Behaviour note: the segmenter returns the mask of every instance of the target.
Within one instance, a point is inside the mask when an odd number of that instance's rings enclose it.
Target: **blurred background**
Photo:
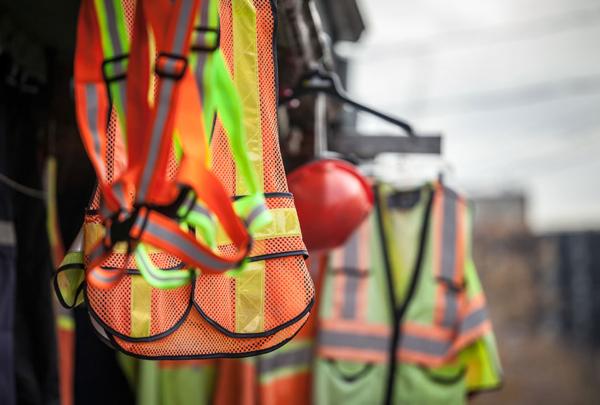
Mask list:
[[[406,118],[424,132],[440,131],[445,135],[444,154],[451,166],[451,181],[474,199],[476,216],[475,258],[489,302],[504,368],[505,383],[500,392],[484,394],[474,403],[489,404],[571,403],[596,404],[600,379],[600,296],[597,292],[600,287],[600,71],[600,2],[590,0],[467,0],[455,1],[427,0],[415,2],[376,0],[358,2],[367,28],[358,43],[339,43],[335,49],[349,61],[348,88],[363,101]],[[359,127],[375,132],[385,130],[384,124],[366,118],[359,118]]]

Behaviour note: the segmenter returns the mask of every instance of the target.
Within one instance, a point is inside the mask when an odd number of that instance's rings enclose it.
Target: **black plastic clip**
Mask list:
[[[168,78],[174,80],[180,80],[184,75],[187,68],[188,62],[187,58],[183,56],[164,52],[158,54],[155,65],[155,73],[162,78]]]
[[[206,52],[210,53],[216,51],[220,46],[220,31],[218,28],[200,27],[195,27],[194,30],[198,34],[196,39],[190,49],[195,52]],[[215,35],[214,41],[211,41],[211,34]]]
[[[102,72],[104,80],[107,84],[125,79],[127,76],[127,61],[129,57],[129,54],[122,54],[109,59],[105,59],[102,64]],[[111,76],[108,72],[108,66],[114,65],[113,71],[118,69],[119,67],[118,71]]]

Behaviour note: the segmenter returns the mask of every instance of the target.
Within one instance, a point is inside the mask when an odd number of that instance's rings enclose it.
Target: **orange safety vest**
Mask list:
[[[445,398],[452,403],[466,399],[466,389],[460,390],[461,379],[457,380],[458,385],[450,394],[448,386],[412,387],[426,370],[435,369],[453,363],[462,350],[491,331],[484,298],[475,273],[470,272],[467,279],[465,273],[469,251],[469,207],[463,198],[439,183],[419,191],[422,199],[426,199],[419,239],[415,269],[410,278],[403,302],[396,302],[390,250],[395,248],[393,236],[404,230],[393,228],[388,214],[392,201],[378,189],[378,202],[374,213],[361,226],[343,247],[331,252],[331,264],[324,283],[319,312],[318,360],[315,373],[315,403],[337,401],[357,404],[368,399],[377,403],[398,403],[413,398],[411,403],[425,403],[422,390],[430,390],[431,395]],[[413,370],[403,365],[415,365],[414,372],[422,374],[415,377]],[[352,371],[347,372],[342,364],[350,364]]]
[[[307,320],[315,291],[305,264],[306,251],[302,239],[292,196],[287,190],[277,136],[275,66],[272,45],[274,17],[270,2],[220,2],[221,34],[216,47],[190,47],[200,52],[198,66],[221,46],[237,91],[241,94],[250,163],[264,193],[266,207],[273,221],[249,234],[247,230],[262,212],[260,206],[236,216],[230,201],[244,201],[252,190],[244,175],[248,171],[230,149],[231,131],[219,114],[211,142],[212,170],[203,170],[202,140],[193,137],[202,131],[202,114],[195,85],[202,85],[202,71],[193,78],[187,54],[192,33],[219,32],[216,26],[206,27],[206,4],[214,0],[138,1],[135,8],[128,1],[118,11],[127,16],[128,29],[134,31],[129,55],[118,55],[102,63],[98,24],[108,25],[108,41],[119,44],[111,35],[125,28],[111,25],[111,15],[121,2],[113,0],[98,1],[86,0],[81,5],[77,50],[76,83],[79,122],[87,150],[95,166],[101,184],[86,213],[83,237],[87,283],[82,284],[92,321],[101,339],[122,352],[139,358],[180,359],[248,356],[271,351],[289,341]],[[206,246],[204,235],[197,236],[180,226],[178,220],[189,213],[220,221],[213,247]],[[113,76],[107,79],[111,95],[127,102],[127,158],[120,124],[122,109],[109,115],[105,78],[107,64],[113,67]],[[140,274],[142,264],[158,279],[164,275],[181,275],[182,281],[168,289],[153,288]],[[156,97],[152,105],[148,105],[149,64],[147,56],[154,45],[159,55],[155,62]],[[122,245],[123,232],[129,233],[124,238],[152,245],[141,259],[132,255],[130,245]],[[178,129],[184,158],[179,162],[170,140],[173,129]],[[223,272],[240,264],[245,267],[232,278]],[[58,289],[76,279],[64,280],[57,278]],[[74,254],[70,262],[64,270],[75,269]],[[179,192],[183,183],[194,193]],[[127,196],[135,196],[138,205],[132,205]],[[150,140],[145,137],[148,127],[153,130]],[[163,136],[156,130],[159,124],[164,126]],[[220,90],[214,85],[203,92]],[[146,36],[153,31],[154,43]],[[96,8],[100,3],[104,8],[100,14]],[[193,29],[194,19],[201,24]],[[71,302],[78,303],[76,292]]]

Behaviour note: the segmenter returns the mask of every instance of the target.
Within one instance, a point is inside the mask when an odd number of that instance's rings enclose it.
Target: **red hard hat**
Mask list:
[[[352,165],[341,160],[331,159],[323,159],[306,164],[298,168],[288,175],[289,190],[293,193],[302,231],[304,242],[309,250],[331,249],[342,245],[346,240],[368,215],[372,208],[374,199],[373,192],[367,179]]]

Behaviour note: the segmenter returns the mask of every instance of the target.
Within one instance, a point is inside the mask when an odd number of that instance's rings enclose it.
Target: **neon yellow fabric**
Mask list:
[[[260,190],[264,189],[263,183],[262,150],[262,134],[260,116],[260,103],[258,81],[258,61],[256,21],[256,10],[251,0],[238,0],[232,2],[233,12],[234,53],[236,57],[234,61],[233,78],[241,98],[244,118],[244,123],[247,140],[247,151],[254,170],[257,175]],[[248,185],[239,180],[239,175],[236,179],[236,194],[241,195],[248,194]]]
[[[244,271],[239,274],[236,278],[236,332],[241,333],[256,333],[264,331],[264,309],[265,299],[264,294],[265,272],[265,261],[249,262]]]
[[[142,277],[136,276],[130,277],[131,283],[131,337],[146,337],[150,335],[151,319],[151,306],[152,288]]]
[[[264,240],[272,238],[277,238],[301,236],[301,231],[296,210],[292,208],[280,208],[270,210],[272,217],[272,221],[267,225],[256,231],[254,235],[254,240]],[[217,245],[226,245],[231,243],[224,230],[219,226],[217,230]]]

